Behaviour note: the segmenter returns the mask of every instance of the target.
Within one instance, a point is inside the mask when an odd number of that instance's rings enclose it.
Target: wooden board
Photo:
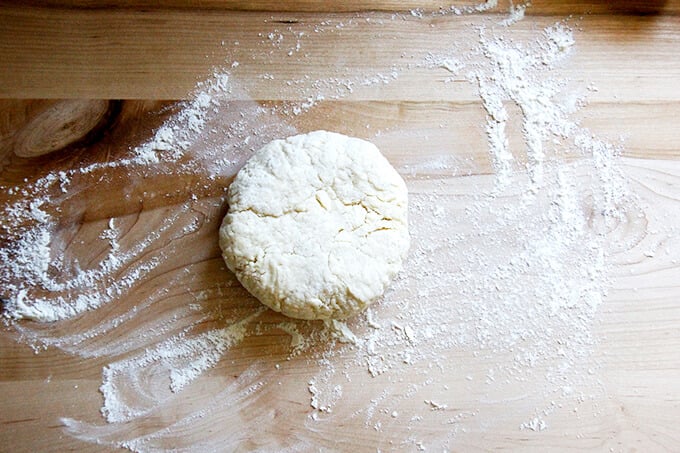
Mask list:
[[[54,195],[48,212],[58,220],[58,251],[73,261],[62,277],[99,265],[111,246],[100,237],[114,218],[122,250],[131,250],[157,230],[163,233],[130,262],[101,282],[102,288],[139,270],[136,263],[156,263],[121,297],[75,319],[44,326],[24,320],[0,333],[0,451],[115,451],[123,440],[158,435],[157,446],[201,449],[202,441],[228,436],[223,451],[285,448],[334,451],[509,450],[676,451],[680,442],[680,264],[680,152],[676,132],[680,105],[680,2],[532,2],[523,19],[507,28],[498,24],[508,17],[508,3],[477,14],[440,14],[437,2],[215,2],[169,2],[37,2],[0,6],[0,180],[2,205],[21,199],[5,189],[27,187],[49,174],[93,167],[92,171],[71,174],[66,197]],[[625,216],[599,230],[597,212],[587,218],[604,238],[605,272],[596,277],[606,295],[583,331],[572,332],[578,347],[547,345],[533,366],[516,368],[517,354],[534,350],[519,342],[515,350],[502,346],[502,339],[467,340],[437,353],[414,350],[403,338],[389,347],[391,371],[372,377],[365,362],[373,357],[341,342],[320,362],[325,343],[292,355],[285,319],[267,311],[245,339],[179,394],[170,394],[164,369],[150,367],[142,388],[167,399],[142,417],[108,425],[102,417],[102,369],[151,349],[175,335],[199,336],[256,312],[259,306],[224,268],[216,241],[217,227],[226,210],[224,191],[243,159],[267,137],[290,130],[330,129],[373,140],[406,179],[415,209],[411,220],[417,238],[454,231],[473,241],[454,250],[493,250],[486,240],[511,249],[528,220],[498,239],[489,234],[494,214],[523,201],[521,173],[512,188],[470,218],[471,206],[481,207],[494,186],[494,171],[484,129],[486,114],[474,82],[428,63],[428,55],[470,56],[479,45],[479,26],[517,42],[530,42],[559,20],[573,28],[575,41],[570,57],[549,75],[569,80],[566,90],[588,100],[573,116],[597,136],[622,146],[622,157],[616,160],[631,201]],[[198,147],[189,160],[161,162],[158,166],[111,166],[151,138],[156,129],[182,108],[174,101],[191,98],[195,85],[223,66],[236,86]],[[111,100],[109,113],[92,134],[53,154],[26,159],[15,155],[28,125],[63,99]],[[386,330],[400,334],[399,302],[415,310],[436,309],[448,295],[446,286],[429,279],[428,269],[452,274],[474,267],[467,260],[432,249],[432,268],[423,257],[377,312]],[[235,144],[251,133],[248,144],[214,175],[209,171],[222,141]],[[343,391],[329,413],[311,408],[310,379],[327,399],[337,385]],[[578,156],[565,155],[569,174],[589,188],[593,174]],[[255,128],[230,129],[241,113],[262,119]],[[523,149],[521,124],[509,123],[510,147]],[[453,325],[475,312],[457,308],[461,319],[449,320],[451,332],[468,332]],[[488,276],[474,275],[458,282],[463,289]],[[401,349],[421,359],[414,364],[402,363]],[[55,344],[34,354],[39,337]],[[360,333],[368,329],[364,318],[349,325]],[[555,377],[555,368],[566,363],[574,368]],[[509,325],[483,332],[516,332]],[[564,350],[584,355],[563,361]],[[569,339],[569,332],[555,332],[556,341]],[[440,208],[447,223],[435,223]],[[303,333],[321,327],[300,324]],[[414,250],[424,251],[429,243],[420,241]],[[12,238],[3,230],[2,246]],[[276,115],[259,116],[258,108]],[[516,119],[518,108],[507,105]]]

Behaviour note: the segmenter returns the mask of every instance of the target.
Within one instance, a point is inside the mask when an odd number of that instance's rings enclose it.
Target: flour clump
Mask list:
[[[229,210],[220,227],[220,244],[226,264],[248,291],[269,307],[291,317],[306,319],[344,319],[364,309],[382,295],[390,282],[401,268],[409,247],[407,216],[407,189],[401,177],[374,145],[363,140],[325,131],[317,131],[271,142],[255,153],[239,172],[228,190]]]

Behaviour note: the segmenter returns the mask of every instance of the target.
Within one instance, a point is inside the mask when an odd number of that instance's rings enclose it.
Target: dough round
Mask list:
[[[409,247],[407,216],[407,191],[404,181],[374,145],[363,140],[325,131],[317,131],[271,142],[253,155],[239,172],[228,190],[229,209],[220,229],[220,245],[226,263],[246,289],[269,307],[291,317],[307,319],[342,319],[361,311],[383,294],[389,283],[400,269]]]

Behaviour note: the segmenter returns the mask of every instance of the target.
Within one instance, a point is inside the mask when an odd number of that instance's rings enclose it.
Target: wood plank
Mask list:
[[[30,0],[22,4],[40,6],[96,9],[129,8],[139,9],[152,8],[212,9],[230,11],[303,12],[364,12],[369,11],[408,12],[412,10],[419,10],[436,12],[449,10],[453,7],[460,9],[480,7],[491,12],[506,12],[512,3],[508,0],[499,0],[496,6],[488,7],[483,0],[461,0],[454,3],[437,0],[373,0],[369,2],[356,0],[349,0],[337,3],[320,0],[294,0],[283,3],[270,0],[191,0],[187,1],[175,0],[152,1],[148,0],[110,0],[104,2],[100,0],[70,0],[66,2],[53,0]],[[675,0],[671,1],[659,0],[648,1],[640,0],[628,0],[621,2],[599,2],[591,0],[568,0],[557,2],[546,0],[533,0],[527,10],[529,15],[610,14],[662,14],[667,15],[680,13],[680,4]],[[526,2],[514,2],[514,4],[522,5]]]
[[[498,21],[487,16],[391,19],[389,15],[377,15],[369,22],[341,15],[298,15],[292,24],[280,21],[290,16],[273,16],[268,13],[236,13],[225,15],[215,11],[183,11],[165,10],[135,11],[26,9],[5,7],[0,10],[0,57],[5,69],[0,76],[0,97],[39,98],[178,99],[186,97],[198,82],[209,76],[213,68],[238,62],[238,68],[229,69],[251,98],[264,100],[301,99],[314,95],[341,96],[357,100],[471,100],[476,98],[474,86],[462,82],[465,74],[458,75],[454,84],[441,83],[452,75],[445,70],[427,68],[427,53],[451,55],[464,61],[480,40],[474,25],[492,26]],[[576,33],[576,53],[562,71],[567,79],[593,84],[599,89],[592,100],[610,102],[624,96],[630,102],[678,100],[675,82],[680,76],[680,37],[674,31],[676,20],[671,17],[589,17],[573,21],[573,26],[584,31]],[[564,18],[558,15],[521,22],[513,26],[512,33],[516,40],[532,40],[538,36],[537,30]],[[455,40],[426,38],[432,24],[437,26],[440,36],[456,36]],[[397,79],[389,83],[369,82],[377,76],[390,81],[395,70]],[[371,37],[359,50],[355,44],[368,33]],[[114,37],[101,30],[118,30]],[[347,90],[348,84],[354,84],[354,91]]]
[[[441,177],[447,175],[489,174],[493,171],[483,128],[486,113],[478,103],[382,102],[326,101],[298,115],[289,114],[288,121],[299,130],[308,131],[332,127],[337,132],[360,136],[375,142],[401,172],[419,178]],[[89,189],[64,201],[60,206],[59,216],[66,222],[94,221],[185,202],[194,197],[201,198],[219,196],[234,173],[224,175],[214,184],[206,185],[202,173],[175,174],[160,172],[143,176],[122,166],[74,176],[73,185]],[[149,101],[126,101],[115,122],[99,142],[86,148],[77,147],[58,152],[56,158],[50,156],[28,159],[14,155],[10,141],[5,149],[5,170],[2,183],[7,186],[21,186],[26,178],[32,180],[52,172],[65,171],[91,162],[120,159],[129,155],[129,150],[149,139],[153,131],[170,112],[156,113],[174,104]],[[625,156],[674,160],[680,159],[675,138],[676,108],[671,104],[650,104],[630,104],[623,110],[619,104],[592,104],[583,109],[581,123],[613,142],[623,143]],[[0,116],[13,117],[9,112],[17,110],[14,102],[0,102]],[[524,147],[519,134],[511,136],[511,144],[516,150]],[[522,130],[518,114],[508,125],[515,131]],[[227,109],[238,111],[245,105],[243,101],[233,101]],[[424,167],[419,164],[423,160],[442,163],[442,167]],[[276,109],[284,110],[288,104],[266,103]],[[579,158],[567,154],[559,158]],[[11,200],[3,194],[0,201]]]

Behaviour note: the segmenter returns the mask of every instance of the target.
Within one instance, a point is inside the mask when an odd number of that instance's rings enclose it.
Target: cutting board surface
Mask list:
[[[432,2],[195,2],[116,2],[103,5],[84,0],[65,6],[49,1],[0,8],[0,172],[2,295],[6,315],[21,313],[50,320],[8,319],[0,335],[0,440],[7,451],[73,451],[185,449],[189,451],[295,451],[542,450],[549,449],[674,451],[680,443],[676,427],[680,412],[680,153],[676,122],[680,109],[680,2],[597,2],[467,3],[443,8]],[[223,263],[217,241],[228,185],[247,158],[269,140],[324,128],[374,142],[408,183],[412,245],[405,267],[382,300],[365,313],[340,325],[294,320],[265,309],[243,289]]]

